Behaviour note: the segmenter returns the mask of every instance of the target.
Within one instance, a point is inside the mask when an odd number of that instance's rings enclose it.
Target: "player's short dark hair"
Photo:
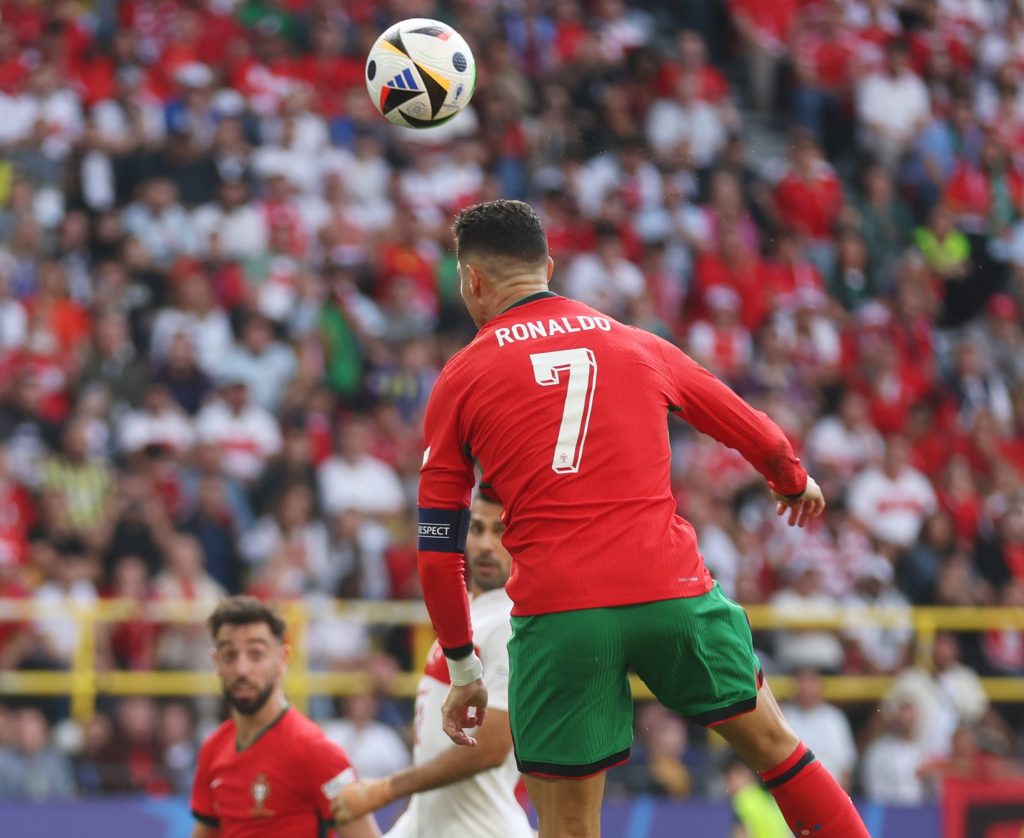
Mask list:
[[[532,265],[546,262],[548,255],[548,246],[546,234],[540,218],[528,204],[518,200],[500,199],[471,206],[459,212],[452,226],[452,231],[456,241],[457,255],[460,261],[471,254],[484,257],[497,257]]]
[[[286,624],[279,614],[270,606],[255,597],[244,595],[235,595],[222,600],[208,619],[208,626],[212,637],[216,639],[219,629],[225,625],[235,626],[265,623],[278,642],[283,642],[285,636]]]

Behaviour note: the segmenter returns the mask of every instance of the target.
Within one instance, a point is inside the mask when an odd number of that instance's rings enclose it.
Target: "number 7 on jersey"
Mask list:
[[[536,382],[542,386],[559,385],[563,371],[567,373],[568,380],[562,417],[552,463],[552,470],[560,474],[578,472],[589,425],[597,375],[597,362],[590,349],[576,348],[530,355]]]

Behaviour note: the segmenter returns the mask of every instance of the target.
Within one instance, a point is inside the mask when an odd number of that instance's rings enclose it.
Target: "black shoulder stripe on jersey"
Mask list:
[[[464,553],[470,518],[469,508],[456,509],[430,509],[420,507],[418,513],[418,550],[423,551]]]
[[[194,819],[206,826],[213,828],[219,828],[220,822],[218,818],[200,813],[193,809],[191,813]]]

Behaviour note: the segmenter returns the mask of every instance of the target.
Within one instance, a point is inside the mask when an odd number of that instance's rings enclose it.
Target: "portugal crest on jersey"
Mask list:
[[[265,774],[260,773],[255,779],[251,787],[251,791],[254,805],[251,815],[262,817],[273,815],[273,811],[266,809],[266,802],[271,792],[271,785],[267,780]]]

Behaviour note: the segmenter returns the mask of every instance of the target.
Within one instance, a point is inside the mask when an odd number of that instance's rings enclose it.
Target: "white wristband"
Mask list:
[[[477,655],[473,653],[466,657],[458,660],[446,658],[452,685],[457,686],[462,686],[470,684],[482,677],[483,673],[482,663]]]

